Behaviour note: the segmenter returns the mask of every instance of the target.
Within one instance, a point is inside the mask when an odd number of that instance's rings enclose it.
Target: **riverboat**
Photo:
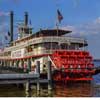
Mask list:
[[[24,70],[28,68],[29,72],[35,72],[36,66],[36,62],[39,61],[40,61],[40,72],[41,74],[46,73],[47,69],[47,62],[50,61],[51,61],[51,67],[53,79],[57,81],[68,80],[72,80],[76,81],[83,80],[91,80],[93,79],[92,76],[94,74],[94,70],[92,70],[94,66],[93,61],[93,59],[90,53],[90,52],[85,49],[88,45],[87,40],[83,38],[70,36],[67,34],[69,34],[73,31],[69,30],[64,30],[59,28],[51,29],[41,29],[38,31],[34,33],[32,31],[32,27],[28,25],[28,15],[29,14],[25,13],[25,22],[23,25],[19,25],[18,30],[18,36],[17,40],[13,40],[13,12],[11,12],[10,17],[11,24],[10,27],[11,31],[10,32],[10,40],[11,38],[10,44],[9,46],[4,48],[0,53],[0,62],[1,66],[9,66],[23,68]],[[27,67],[29,66],[29,63],[31,67]]]

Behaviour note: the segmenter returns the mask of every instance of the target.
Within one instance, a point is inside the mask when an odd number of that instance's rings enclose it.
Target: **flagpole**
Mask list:
[[[60,24],[62,19],[63,19],[63,17],[60,11],[59,10],[58,8],[57,11],[57,19],[56,23],[57,31],[57,37],[59,35],[58,32],[59,32],[59,28],[58,23]]]
[[[57,36],[58,36],[59,25],[57,24],[59,23],[58,19],[59,21],[58,16],[58,12],[57,13],[56,20],[56,24]],[[58,9],[56,10],[58,11]]]
[[[60,11],[59,10],[58,8],[57,10],[57,15],[56,24],[57,32],[57,36],[59,36],[59,23],[60,25],[62,18],[63,20],[63,17]],[[58,48],[60,48],[60,42],[58,45]]]
[[[58,33],[59,27],[58,22],[56,20],[56,25],[57,35],[58,37]]]

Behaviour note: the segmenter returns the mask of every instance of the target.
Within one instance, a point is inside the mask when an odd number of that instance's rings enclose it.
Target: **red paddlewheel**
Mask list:
[[[90,81],[94,79],[92,77],[88,78],[89,77],[85,77],[83,78],[67,78],[66,80],[79,81],[89,81],[90,79]]]
[[[94,70],[92,70],[94,66],[92,57],[91,56],[89,53],[90,52],[84,51],[79,51],[77,50],[69,51],[65,50],[67,51],[57,51],[52,54],[51,58],[55,65],[56,65],[57,69],[61,71],[62,72],[59,72],[54,75],[54,79],[56,80],[60,80],[65,79],[63,80],[70,79],[74,79],[74,78],[78,80],[78,79],[81,80],[81,79],[83,80],[84,78],[88,80],[89,78],[86,77],[88,76],[92,76],[94,74]],[[65,75],[62,74],[64,73]]]
[[[75,81],[86,80],[92,80],[94,79],[90,76],[92,75],[88,75],[91,77],[87,77],[85,74],[81,74],[81,72],[79,76],[79,74],[75,74],[77,75],[71,73],[67,75],[66,73],[57,73],[57,74],[53,76],[53,80],[58,81],[64,81],[62,80],[66,81],[71,80]]]

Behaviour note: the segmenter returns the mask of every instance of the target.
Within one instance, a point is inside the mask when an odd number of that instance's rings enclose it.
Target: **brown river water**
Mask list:
[[[100,74],[93,76],[94,77],[94,81],[90,82],[78,82],[76,83],[70,82],[66,84],[60,83],[62,84],[54,84],[53,89],[53,90],[48,92],[48,90],[43,87],[46,86],[47,89],[47,85],[42,86],[41,85],[41,89],[40,93],[37,93],[36,88],[36,86],[34,86],[32,87],[32,91],[28,92],[30,93],[26,92],[25,93],[25,88],[20,87],[16,85],[0,85],[0,97],[30,97],[28,96],[33,97],[100,97]],[[95,62],[95,66],[100,66],[100,62]]]
[[[76,83],[70,82],[71,83],[63,84],[64,83],[60,84],[55,84],[53,90],[48,92],[49,91],[41,86],[41,88],[40,93],[37,93],[36,88],[36,86],[33,86],[31,91],[27,93],[25,92],[25,88],[22,88],[16,85],[0,85],[0,97],[99,97],[100,95],[100,87],[96,87],[93,82],[89,83],[90,82],[80,82]]]

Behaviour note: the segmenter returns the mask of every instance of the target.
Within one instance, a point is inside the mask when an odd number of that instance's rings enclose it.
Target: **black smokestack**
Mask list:
[[[29,25],[28,24],[28,14],[29,13],[25,12],[25,26]]]
[[[10,44],[13,40],[13,15],[14,15],[12,10],[10,13]]]

